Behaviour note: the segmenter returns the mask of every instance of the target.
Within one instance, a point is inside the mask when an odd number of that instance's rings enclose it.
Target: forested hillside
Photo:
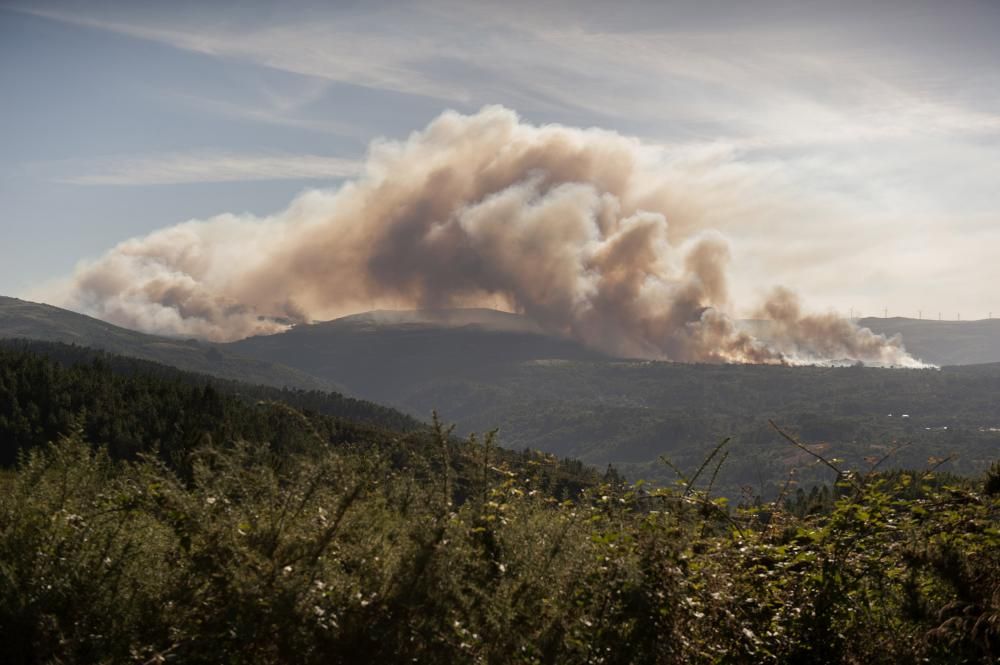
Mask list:
[[[361,445],[404,459],[430,445],[428,426],[394,410],[334,393],[280,389],[224,381],[152,363],[68,345],[13,340],[0,343],[0,465],[11,466],[24,452],[76,432],[85,440],[105,445],[114,459],[134,459],[141,454],[153,454],[176,468],[198,446],[242,441],[261,444],[281,455],[334,445]],[[597,476],[578,462],[559,462],[549,456],[499,451],[495,455],[512,460],[534,460],[556,494],[594,482]],[[464,447],[454,440],[456,473],[470,464]]]
[[[181,370],[171,366],[114,354],[86,347],[57,343],[15,339],[0,341],[0,369],[4,374],[3,385],[17,397],[17,390],[32,386],[31,402],[51,419],[65,421],[68,415],[84,409],[88,413],[122,414],[133,413],[152,404],[171,416],[182,411],[176,404],[175,393],[193,388],[203,388],[230,396],[247,405],[262,401],[279,402],[312,412],[403,431],[423,427],[424,423],[396,410],[367,401],[352,398],[334,392],[255,385]],[[97,386],[97,390],[81,390],[81,383],[87,379]],[[72,395],[79,403],[62,406],[66,395]],[[101,399],[116,400],[114,404],[101,404]],[[48,428],[46,432],[51,437],[58,429]],[[145,421],[141,417],[136,420],[137,426]],[[22,401],[20,409],[28,408]]]
[[[828,368],[631,362],[607,359],[567,340],[546,336],[526,318],[486,309],[367,313],[223,346],[145,336],[55,308],[5,298],[0,301],[0,335],[20,330],[33,337],[67,338],[204,372],[278,385],[339,386],[352,395],[394,407],[425,421],[436,408],[464,433],[499,428],[498,443],[512,449],[532,448],[579,459],[603,469],[611,463],[631,479],[670,480],[660,457],[691,465],[721,438],[733,438],[732,460],[720,474],[719,483],[733,497],[746,486],[771,497],[777,492],[801,456],[776,450],[767,419],[773,419],[811,443],[855,464],[897,448],[896,464],[919,466],[931,457],[953,457],[948,468],[960,473],[981,473],[1000,444],[1000,363],[920,371],[849,367]],[[319,390],[308,393],[269,394],[258,399],[276,399],[323,412]],[[822,483],[826,478],[809,470],[802,480]],[[389,426],[405,427],[400,419]]]
[[[710,448],[695,465],[665,465],[677,482],[663,488],[629,484],[551,456],[498,450],[491,439],[457,441],[440,423],[428,428],[386,409],[334,395],[255,388],[66,345],[9,342],[0,349],[0,433],[5,463],[20,462],[0,475],[0,658],[3,663],[404,663],[986,663],[1000,656],[1000,469],[983,478],[961,479],[925,470],[880,472],[878,459],[859,472],[777,430],[773,447],[826,469],[836,483],[808,494],[791,478],[776,501],[765,504],[751,494],[731,503],[716,493],[720,472],[730,461],[727,443]]]
[[[86,346],[118,354],[171,365],[182,369],[234,380],[281,387],[287,386],[311,389],[331,389],[330,383],[307,373],[266,361],[239,356],[218,345],[191,339],[179,339],[146,334],[124,328],[87,316],[49,305],[0,296],[0,339],[22,338]]]
[[[530,447],[581,459],[602,468],[611,463],[633,480],[669,480],[661,455],[683,464],[696,463],[713,444],[726,437],[733,438],[732,461],[721,473],[720,483],[732,496],[748,485],[773,497],[800,457],[774,446],[775,437],[767,421],[773,419],[811,443],[855,464],[898,448],[894,463],[918,467],[931,457],[953,457],[950,468],[961,473],[981,473],[993,458],[1000,441],[1000,364],[913,370],[854,367],[801,367],[634,362],[602,358],[566,342],[524,331],[494,330],[490,320],[464,325],[370,316],[349,317],[328,323],[300,327],[283,334],[253,338],[231,345],[236,352],[314,372],[356,394],[422,416],[437,408],[465,433],[499,427],[499,443],[514,449]],[[805,481],[823,481],[822,475],[807,475]]]
[[[313,445],[276,455],[273,447],[221,441],[197,444],[172,468],[152,458],[118,462],[74,436],[30,451],[0,490],[0,661],[6,663],[431,663],[615,664],[806,663],[815,664],[994,663],[1000,652],[1000,470],[985,478],[941,484],[931,470],[885,474],[842,471],[827,503],[803,510],[802,502],[730,504],[712,494],[712,480],[725,451],[710,456],[675,489],[647,489],[615,483],[578,487],[568,498],[558,499],[539,473],[553,464],[545,458],[499,458],[490,446],[451,446],[444,431],[436,429],[429,444],[402,457],[393,448]],[[463,454],[468,464],[448,463]]]
[[[515,365],[474,376],[439,377],[413,389],[403,400],[418,412],[435,405],[467,431],[500,425],[500,441],[514,448],[529,445],[601,466],[612,463],[631,479],[664,480],[670,478],[658,458],[663,455],[681,464],[695,464],[715,442],[731,436],[733,442],[730,464],[720,473],[720,483],[735,491],[746,485],[775,495],[791,469],[802,461],[801,455],[774,445],[777,439],[767,420],[773,420],[830,455],[863,467],[865,459],[895,450],[893,465],[921,466],[931,457],[952,457],[948,469],[970,474],[981,473],[995,459],[1000,443],[1000,365],[952,367],[935,370],[894,370],[856,367],[840,368],[609,362],[537,362]],[[803,480],[819,481],[823,476],[807,475]]]
[[[477,309],[469,310],[456,309],[425,312],[371,312],[313,324],[297,326],[284,333],[247,338],[224,346],[235,354],[292,367],[343,386],[353,394],[385,403],[405,399],[406,393],[442,377],[478,375],[523,362],[541,359],[594,360],[607,357],[569,339],[546,334],[528,319],[508,313]]]

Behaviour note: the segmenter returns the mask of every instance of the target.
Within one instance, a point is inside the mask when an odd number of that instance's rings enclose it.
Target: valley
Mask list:
[[[686,468],[698,465],[706,451],[723,438],[731,438],[731,457],[719,480],[732,493],[747,485],[766,495],[778,491],[791,468],[806,460],[793,456],[790,460],[767,421],[772,419],[810,443],[822,443],[853,466],[863,467],[865,458],[879,457],[899,446],[892,463],[920,468],[932,457],[955,456],[951,468],[968,473],[979,473],[996,457],[1000,436],[990,429],[1000,423],[1000,363],[918,370],[853,367],[800,367],[669,363],[606,358],[571,341],[528,331],[528,321],[511,331],[516,316],[506,314],[507,329],[500,329],[482,313],[466,312],[460,322],[398,313],[390,320],[363,315],[295,328],[283,334],[251,338],[228,345],[236,353],[310,372],[364,398],[392,405],[423,419],[435,410],[465,433],[498,428],[500,444],[516,449],[531,448],[580,459],[601,468],[612,464],[630,478],[669,483],[674,473],[660,461],[661,455]],[[803,483],[828,481],[829,470],[818,468],[801,471]],[[934,339],[935,348],[947,348],[948,328]]]
[[[719,474],[719,486],[732,497],[747,488],[766,497],[778,492],[794,468],[803,486],[830,481],[830,472],[804,456],[789,453],[767,421],[772,420],[807,443],[820,445],[854,469],[891,452],[893,465],[922,469],[930,459],[950,458],[947,469],[972,475],[986,469],[1000,447],[1000,363],[988,363],[919,370],[897,370],[876,368],[690,364],[614,359],[544,331],[522,316],[487,309],[364,313],[222,345],[144,335],[57,308],[6,299],[0,302],[0,335],[70,342],[235,380],[310,390],[331,389],[394,408],[426,423],[434,410],[462,434],[496,430],[499,444],[512,450],[531,449],[580,460],[601,470],[611,465],[629,479],[669,484],[676,476],[662,458],[681,468],[695,468],[715,443],[729,438],[730,458]],[[910,322],[942,359],[957,327]],[[957,344],[977,335],[986,349],[994,329],[983,322],[967,322]]]

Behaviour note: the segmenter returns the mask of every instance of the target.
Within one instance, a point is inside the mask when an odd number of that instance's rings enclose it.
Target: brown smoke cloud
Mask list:
[[[704,225],[712,207],[735,210],[740,207],[740,190],[671,162],[659,151],[612,132],[525,124],[511,110],[489,106],[473,116],[447,112],[404,141],[373,143],[362,175],[334,191],[311,191],[300,196],[283,213],[267,218],[224,216],[181,224],[124,242],[77,271],[63,296],[64,303],[118,324],[154,332],[227,340],[283,330],[292,323],[380,307],[438,307],[501,304],[534,320],[543,327],[614,355],[687,361],[804,363],[842,360],[917,366],[896,338],[887,340],[838,317],[803,315],[793,294],[777,290],[762,307],[762,315],[774,322],[761,337],[730,319],[727,287],[728,241]]]

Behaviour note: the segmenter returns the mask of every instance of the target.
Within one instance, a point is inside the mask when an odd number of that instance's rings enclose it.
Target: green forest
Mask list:
[[[870,460],[842,460],[828,447],[810,445],[775,421],[768,444],[799,467],[766,502],[752,486],[738,496],[720,493],[719,484],[740,443],[724,436],[702,442],[699,457],[660,460],[668,482],[646,484],[546,454],[500,449],[491,433],[462,440],[437,419],[426,425],[397,411],[335,394],[253,387],[67,345],[4,341],[0,359],[0,663],[992,663],[1000,657],[1000,465],[980,474],[952,475],[946,456],[901,467],[891,447]]]
[[[780,446],[767,420],[774,420],[805,441],[824,446],[830,456],[842,458],[851,466],[864,467],[867,459],[894,451],[894,464],[919,468],[931,457],[953,457],[948,468],[966,475],[981,475],[991,464],[1000,448],[1000,364],[918,370],[865,367],[801,367],[610,361],[538,361],[483,369],[475,374],[438,376],[420,383],[401,401],[417,413],[437,408],[467,433],[501,425],[500,441],[513,448],[529,445],[603,467],[611,463],[628,478],[670,483],[672,472],[660,462],[661,455],[688,466],[697,465],[711,444],[729,436],[734,441],[729,463],[719,472],[718,485],[733,499],[748,484],[771,499],[781,490],[790,465],[800,466],[808,457]],[[824,482],[828,475],[803,466],[799,478],[805,482]]]
[[[371,317],[350,317],[298,327],[281,334],[252,337],[223,347],[234,354],[307,373],[357,395],[426,419],[435,408],[463,434],[498,428],[498,441],[507,448],[538,448],[604,468],[611,463],[629,479],[670,483],[673,474],[660,462],[661,455],[686,465],[698,465],[706,447],[727,436],[734,440],[729,462],[720,472],[718,486],[733,499],[749,484],[771,499],[780,491],[789,467],[800,460],[778,445],[767,421],[772,418],[810,443],[821,443],[851,465],[864,466],[864,459],[896,449],[894,459],[899,466],[920,467],[931,456],[952,456],[951,469],[970,476],[983,473],[995,458],[1000,441],[1000,363],[920,369],[849,366],[799,366],[665,362],[608,358],[563,338],[522,331],[491,329],[488,323],[451,327],[429,324],[376,323]],[[971,332],[946,326],[947,334],[930,335],[936,348],[976,348],[967,337],[981,326],[968,322]],[[802,480],[822,483],[827,477],[803,468]],[[925,334],[939,328],[926,322]]]

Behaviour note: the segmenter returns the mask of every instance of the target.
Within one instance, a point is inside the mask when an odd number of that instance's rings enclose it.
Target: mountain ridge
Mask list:
[[[924,361],[943,366],[950,365],[973,365],[1000,362],[1000,319],[984,319],[964,321],[945,321],[899,317],[880,318],[876,317],[867,317],[857,320],[858,325],[888,336],[900,334],[907,351]]]
[[[396,402],[387,402],[381,387],[388,383],[420,384],[420,379],[443,375],[482,376],[503,367],[536,360],[606,360],[607,356],[587,348],[576,341],[543,332],[538,325],[519,315],[483,309],[466,310],[419,310],[366,312],[328,321],[297,325],[282,333],[247,338],[223,345],[238,354],[292,367],[346,387],[351,394],[399,406]]]
[[[166,364],[186,370],[205,373],[223,378],[279,387],[287,386],[308,389],[330,390],[337,388],[333,384],[304,372],[265,361],[239,356],[219,345],[194,339],[185,340],[149,334],[124,328],[89,316],[54,306],[0,295],[0,338],[21,338],[86,346],[118,354]]]
[[[356,313],[324,321],[316,321],[307,325],[327,327],[358,326],[383,326],[404,325],[452,328],[456,327],[475,326],[494,331],[529,332],[540,334],[550,334],[534,321],[522,315],[501,310],[485,308],[428,308],[400,310],[379,309]]]

